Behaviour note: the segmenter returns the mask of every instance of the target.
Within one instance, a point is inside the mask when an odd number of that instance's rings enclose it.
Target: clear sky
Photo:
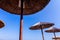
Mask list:
[[[23,40],[42,40],[41,31],[39,30],[33,30],[35,31],[29,30],[29,26],[30,27],[34,24],[38,22],[51,22],[56,24],[52,27],[55,27],[60,28],[60,0],[51,0],[49,4],[41,11],[37,12],[36,14],[24,16],[24,20],[23,29]],[[10,13],[5,11],[1,9],[0,10],[0,20],[1,20],[5,23],[5,27],[1,29],[0,30],[0,40],[19,40],[19,27],[20,23],[19,25],[20,20],[20,16],[18,15],[10,14]],[[49,33],[44,32],[45,40],[52,40],[53,34],[52,32],[51,34]],[[58,36],[60,36],[60,34],[58,33],[55,34]],[[45,28],[44,31],[46,30]]]

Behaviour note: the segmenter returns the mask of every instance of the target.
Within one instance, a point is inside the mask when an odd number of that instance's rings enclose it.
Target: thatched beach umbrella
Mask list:
[[[54,27],[50,29],[45,31],[46,32],[50,33],[54,33],[54,36],[56,39],[56,33],[55,35],[56,32],[60,32],[60,29]]]
[[[4,22],[0,20],[0,28],[3,28],[5,26]]]
[[[54,38],[56,37],[52,38],[53,39],[60,40],[60,37],[58,37]]]
[[[51,0],[0,0],[0,8],[1,8],[6,11],[11,12],[9,13],[14,14],[21,15],[20,24],[20,35],[19,40],[22,40],[22,32],[23,20],[23,15],[27,15],[36,13],[37,11],[41,11],[49,2]]]
[[[54,25],[53,23],[45,22],[39,22],[33,25],[33,26],[28,29],[33,30],[41,30],[42,35],[42,39],[44,40],[44,38],[43,29],[48,28]]]

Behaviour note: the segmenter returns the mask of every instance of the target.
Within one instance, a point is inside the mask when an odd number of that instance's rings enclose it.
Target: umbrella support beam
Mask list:
[[[23,28],[23,0],[21,0],[21,10],[20,22],[20,31],[19,36],[19,40],[23,40],[22,36]],[[19,1],[20,1],[20,0],[19,0]]]
[[[44,40],[44,36],[43,29],[41,27],[42,38]]]

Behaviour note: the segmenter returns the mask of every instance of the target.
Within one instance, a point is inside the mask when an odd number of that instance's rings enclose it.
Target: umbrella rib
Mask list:
[[[19,0],[18,8],[19,7],[21,7],[21,1]]]

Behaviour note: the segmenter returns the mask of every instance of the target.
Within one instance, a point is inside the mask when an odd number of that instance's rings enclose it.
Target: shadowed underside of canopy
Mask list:
[[[48,28],[54,25],[54,23],[44,22],[39,22],[38,24],[34,25],[31,27],[29,28],[32,30],[37,30],[41,29]]]
[[[52,29],[47,30],[44,32],[52,33],[56,32],[60,32],[60,29],[56,28],[52,28]]]
[[[32,14],[38,11],[40,11],[48,4],[50,0],[23,0],[23,14],[25,15]],[[21,2],[20,3],[20,7],[18,7],[19,3],[19,0],[0,0],[0,8],[4,9],[4,10],[9,12],[13,14],[17,14],[20,15],[21,13]],[[21,1],[21,0],[20,0],[20,1]]]

